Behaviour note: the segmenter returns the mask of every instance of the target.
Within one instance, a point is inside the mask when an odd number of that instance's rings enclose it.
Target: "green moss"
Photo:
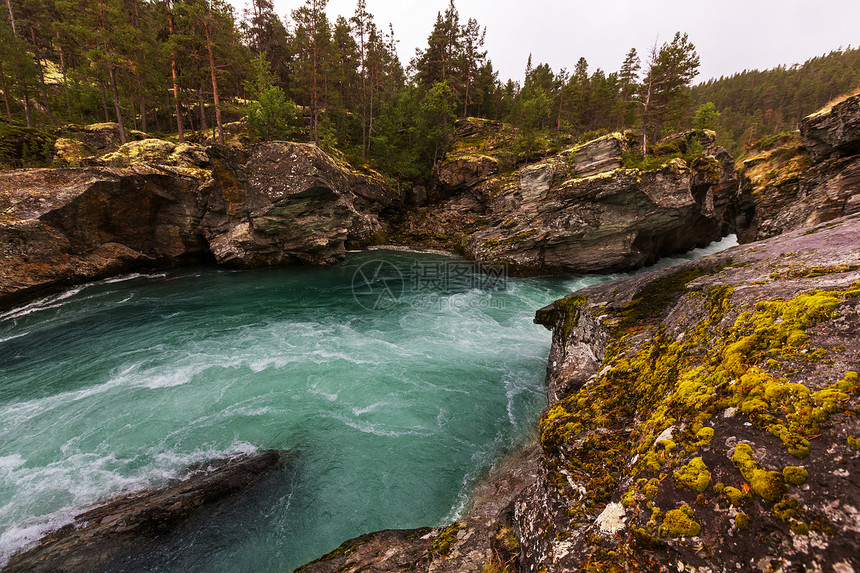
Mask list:
[[[782,473],[784,478],[787,483],[797,486],[801,485],[807,481],[808,477],[808,472],[805,468],[796,466],[791,466],[783,468]]]
[[[798,500],[789,496],[787,496],[774,505],[772,511],[775,516],[782,521],[788,522],[797,515],[800,505]]]
[[[740,489],[730,486],[724,487],[723,493],[731,505],[735,507],[739,507],[750,498],[747,490]]]
[[[856,449],[860,449],[860,437],[849,436],[847,439],[847,443],[852,447]]]
[[[431,542],[431,551],[436,555],[442,557],[447,556],[450,552],[451,545],[456,542],[458,532],[466,527],[455,521],[454,523],[443,529]]]
[[[749,528],[751,523],[750,516],[745,513],[741,512],[735,516],[735,525],[738,529],[745,530]]]
[[[701,531],[701,525],[693,519],[694,515],[693,509],[688,505],[684,504],[681,508],[668,511],[658,531],[659,535],[665,537],[697,536]]]
[[[571,519],[577,523],[593,519],[611,498],[612,489],[626,476],[641,478],[622,497],[628,508],[658,493],[657,473],[676,475],[675,484],[697,490],[703,473],[688,455],[709,445],[715,434],[707,422],[730,407],[747,416],[755,427],[775,435],[788,451],[799,458],[809,453],[810,438],[820,432],[819,424],[845,409],[847,400],[858,391],[857,374],[849,371],[845,378],[817,392],[773,375],[761,367],[769,358],[781,358],[785,368],[804,355],[796,345],[809,327],[834,316],[843,301],[860,295],[860,282],[842,290],[806,292],[790,300],[776,299],[762,302],[738,314],[734,321],[725,326],[725,317],[732,308],[732,288],[724,287],[687,291],[687,284],[697,275],[675,276],[676,293],[644,311],[625,306],[626,318],[658,316],[677,298],[686,295],[704,308],[705,319],[685,330],[682,338],[655,328],[646,344],[630,348],[634,333],[617,336],[607,349],[600,375],[549,408],[540,420],[540,438],[549,463],[548,474],[558,476],[559,489],[570,490],[567,474],[587,489],[571,506]],[[739,488],[714,486],[715,494],[738,507],[755,495],[770,502],[777,501],[788,488],[782,472],[768,471],[752,459],[752,449],[741,443],[733,460],[747,482]],[[570,297],[571,313],[558,303],[544,311],[543,323],[558,325],[567,339],[580,312],[588,312],[585,299]],[[652,504],[651,533],[656,531],[661,521],[661,511]],[[655,443],[658,436],[669,427],[674,427],[672,438]],[[634,453],[640,455],[632,468],[627,464]],[[644,290],[636,298],[643,298],[649,293]],[[801,347],[808,352],[808,340]]]
[[[587,301],[585,297],[577,295],[570,295],[561,299],[554,301],[551,306],[538,310],[535,317],[534,322],[542,325],[549,329],[553,328],[559,320],[563,319],[562,328],[562,333],[563,341],[566,343],[571,331],[579,316],[579,310],[585,305]]]
[[[787,488],[782,473],[765,470],[752,458],[752,450],[750,446],[742,443],[736,446],[731,460],[741,472],[745,479],[750,482],[751,490],[767,501],[774,501],[780,498]]]
[[[710,484],[711,475],[701,457],[695,457],[687,464],[674,473],[674,479],[676,487],[680,488],[685,487],[700,492],[704,492]]]
[[[798,535],[809,535],[809,528],[807,524],[799,521],[794,520],[790,523],[790,527],[793,532]]]
[[[634,327],[641,326],[657,320],[665,309],[680,298],[689,283],[704,276],[715,274],[732,263],[730,259],[720,265],[714,266],[698,266],[672,273],[645,286],[623,309],[616,328],[621,331]]]

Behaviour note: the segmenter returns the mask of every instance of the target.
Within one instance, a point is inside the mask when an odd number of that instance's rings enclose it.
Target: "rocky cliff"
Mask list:
[[[497,502],[493,507],[481,506],[455,524],[435,529],[373,533],[353,540],[304,568],[304,572],[415,571],[775,571],[852,571],[860,567],[860,342],[855,335],[860,327],[860,216],[852,216],[667,269],[588,287],[538,311],[535,321],[554,331],[547,372],[549,405],[540,419],[540,442],[487,485]]]
[[[563,150],[534,162],[511,166],[514,157],[505,151],[505,133],[501,125],[481,121],[478,129],[466,130],[462,121],[459,131],[478,134],[462,137],[446,160],[435,169],[436,203],[407,216],[394,232],[399,242],[452,249],[484,263],[507,264],[512,272],[527,274],[554,272],[602,272],[642,267],[664,255],[708,244],[734,229],[738,189],[732,159],[723,149],[715,146],[713,132],[689,132],[662,143],[663,160],[648,159],[654,165],[634,165],[631,156],[632,135],[616,133]]]
[[[8,305],[35,292],[141,268],[209,261],[247,268],[288,263],[327,264],[344,258],[347,242],[359,245],[380,226],[379,215],[394,202],[394,196],[381,176],[356,173],[311,145],[279,142],[260,144],[245,151],[217,146],[177,145],[163,140],[145,139],[131,142],[102,157],[89,160],[91,167],[60,169],[28,169],[0,172],[0,305]]]
[[[752,156],[739,164],[740,186],[752,196],[753,202],[747,209],[750,219],[741,225],[739,236],[740,242],[749,242],[774,236],[787,231],[807,227],[842,216],[860,212],[860,93],[804,118],[798,133],[781,135],[763,139],[752,149]]]

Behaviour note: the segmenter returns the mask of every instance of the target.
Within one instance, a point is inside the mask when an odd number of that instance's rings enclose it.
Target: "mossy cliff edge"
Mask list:
[[[731,571],[854,570],[860,567],[860,451],[857,446],[860,429],[860,339],[860,217],[853,216],[672,268],[584,289],[537,312],[536,321],[554,330],[548,369],[549,406],[540,419],[541,458],[538,481],[516,500],[513,527],[521,542],[521,571],[659,571],[664,570]]]

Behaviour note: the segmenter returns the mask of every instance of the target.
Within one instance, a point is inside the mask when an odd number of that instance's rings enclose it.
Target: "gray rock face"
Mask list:
[[[838,103],[830,108],[815,113],[803,119],[800,129],[804,144],[814,162],[819,162],[832,155],[856,155],[860,149],[860,93]]]
[[[459,156],[443,163],[436,171],[448,196],[433,206],[406,219],[399,229],[403,242],[451,249],[488,264],[507,264],[511,272],[522,274],[578,272],[583,273],[627,270],[645,265],[664,255],[704,245],[734,230],[734,206],[739,199],[732,158],[723,150],[712,145],[688,164],[678,157],[653,170],[623,169],[623,154],[629,149],[626,135],[611,134],[512,171],[496,173],[491,158],[478,155]],[[687,145],[689,137],[685,135],[671,146]]]
[[[740,171],[741,186],[753,199],[748,220],[740,225],[739,240],[746,242],[772,237],[791,230],[811,227],[821,222],[860,212],[860,94],[849,98],[827,110],[809,116],[803,120],[799,136],[781,138],[742,164]]]
[[[8,305],[41,289],[81,282],[136,268],[161,266],[215,259],[218,263],[249,268],[292,263],[329,264],[344,258],[346,241],[358,244],[380,227],[379,213],[392,204],[392,196],[381,177],[354,173],[340,166],[314,146],[278,142],[256,145],[247,156],[224,147],[203,147],[145,140],[125,145],[111,161],[128,165],[122,168],[113,167],[55,170],[19,170],[0,173],[0,305]]]
[[[134,552],[139,545],[156,536],[171,531],[201,508],[237,492],[262,478],[282,461],[282,452],[267,451],[254,455],[213,461],[197,469],[189,471],[183,479],[159,488],[117,497],[76,516],[74,523],[46,536],[35,547],[12,557],[3,572],[60,572],[71,573],[107,570],[116,560]]]
[[[622,153],[627,150],[627,141],[617,133],[613,133],[572,148],[561,153],[562,157],[567,158],[574,175],[580,177],[588,177],[599,173],[608,172],[622,167]]]

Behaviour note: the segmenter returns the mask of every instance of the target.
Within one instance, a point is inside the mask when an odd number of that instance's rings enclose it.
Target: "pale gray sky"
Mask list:
[[[533,55],[533,63],[548,63],[555,72],[564,67],[571,71],[580,56],[586,57],[590,73],[600,66],[606,73],[618,70],[629,48],[636,47],[642,56],[655,41],[669,41],[676,31],[687,32],[701,58],[700,74],[695,83],[748,69],[766,69],[781,64],[801,63],[807,59],[841,47],[860,45],[860,0],[828,0],[824,2],[807,0],[720,0],[716,2],[697,0],[454,0],[463,24],[471,16],[488,29],[485,46],[502,82],[509,78],[521,81],[529,53]],[[438,11],[445,11],[449,0],[366,0],[367,9],[374,15],[378,26],[385,29],[392,23],[399,42],[399,54],[405,66],[413,56],[416,47],[424,48]],[[349,17],[354,13],[356,0],[329,0],[327,12],[332,20],[339,14]],[[292,10],[304,4],[304,0],[274,0],[276,12],[286,23]],[[241,10],[247,0],[230,0]]]

